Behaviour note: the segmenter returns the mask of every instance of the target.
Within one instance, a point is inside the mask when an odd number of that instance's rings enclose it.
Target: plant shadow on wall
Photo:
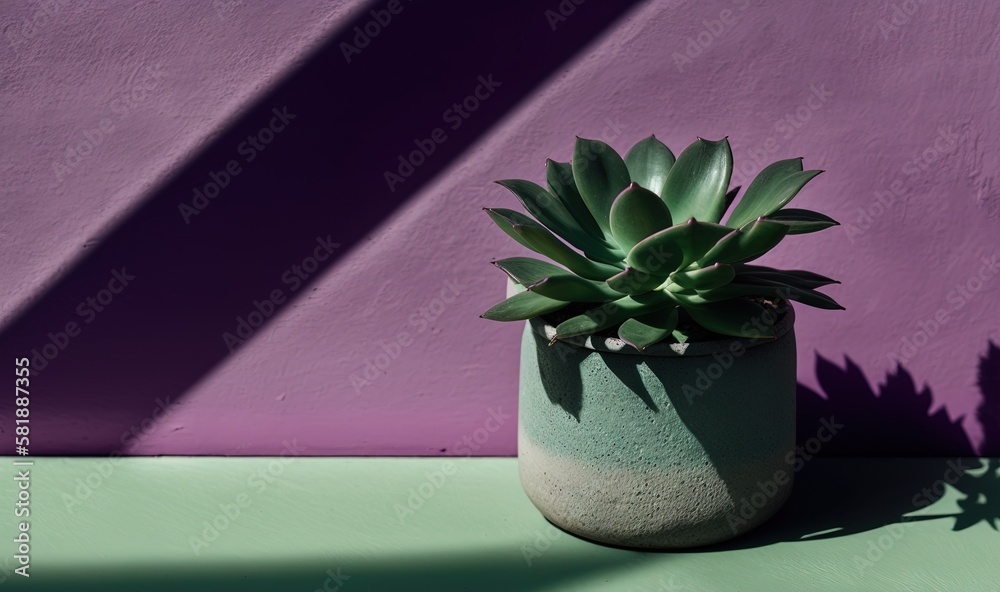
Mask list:
[[[928,387],[918,388],[908,370],[898,366],[875,391],[857,365],[847,357],[843,368],[817,355],[816,374],[825,396],[799,384],[797,451],[788,461],[788,471],[796,481],[788,501],[775,517],[748,534],[725,543],[691,550],[691,552],[718,551],[762,546],[782,542],[818,540],[861,533],[889,525],[928,520],[953,520],[953,530],[960,531],[983,522],[1000,531],[1000,459],[976,459],[977,452],[961,424],[962,418],[952,420],[943,408],[932,411],[933,395]],[[1000,347],[990,342],[978,365],[978,383],[982,398],[975,414],[984,434],[979,455],[1000,457]],[[578,419],[586,411],[577,362],[589,352],[561,344],[555,346],[565,348],[564,362],[542,374],[550,400]],[[635,356],[601,354],[616,375],[634,390],[652,414],[658,411],[641,379]],[[708,396],[687,405],[683,396],[672,400],[686,425],[695,433],[704,433],[705,423],[726,416]],[[963,497],[957,502],[958,512],[929,513],[929,507],[941,499],[951,487]],[[873,462],[864,457],[898,457],[887,470],[885,462]],[[676,382],[675,378],[657,377],[662,380]],[[752,414],[754,406],[747,406],[746,413]]]
[[[639,1],[586,4],[563,20],[553,19],[546,6],[525,0],[477,5],[475,10],[459,10],[447,3],[392,3],[376,0],[362,7],[298,66],[255,103],[243,105],[238,116],[137,204],[106,234],[88,244],[77,260],[2,327],[0,347],[5,358],[32,358],[31,388],[43,394],[31,402],[32,454],[108,454],[145,437],[146,426],[240,348],[262,332],[282,312],[308,298],[313,283],[403,203],[628,10]],[[0,401],[1,431],[13,432],[13,396]],[[354,322],[344,308],[330,316],[332,333]],[[513,29],[522,33],[513,52],[508,34]]]

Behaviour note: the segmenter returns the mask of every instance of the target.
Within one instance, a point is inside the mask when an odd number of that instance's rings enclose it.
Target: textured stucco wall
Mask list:
[[[573,136],[602,137],[621,150],[652,132],[678,151],[695,138],[729,136],[744,187],[759,168],[776,159],[803,156],[807,167],[828,170],[801,193],[794,204],[826,212],[845,225],[816,235],[792,237],[761,263],[814,270],[843,280],[827,291],[849,309],[834,313],[798,306],[799,382],[822,392],[814,377],[817,353],[841,365],[846,354],[873,383],[883,381],[899,357],[918,385],[928,384],[935,409],[942,406],[979,443],[977,368],[990,340],[1000,341],[1000,275],[983,262],[1000,255],[1000,187],[998,181],[998,3],[674,1],[644,2],[548,79],[324,273],[308,296],[287,307],[155,420],[125,451],[134,454],[274,454],[291,438],[314,454],[513,454],[519,326],[480,321],[479,314],[504,295],[503,277],[488,261],[522,252],[478,210],[484,205],[514,207],[515,199],[490,180],[514,177],[542,180],[544,158],[569,159]],[[2,9],[5,42],[0,117],[3,134],[0,299],[5,324],[49,285],[157,184],[188,159],[239,111],[340,23],[354,3],[316,2],[149,3],[108,8],[102,3],[64,3],[35,26],[27,25],[42,5]],[[95,135],[105,119],[109,127],[90,154],[73,161],[66,150]],[[364,372],[386,350],[393,358],[383,370]],[[117,420],[95,409],[89,426]],[[559,36],[577,17],[571,14],[550,33]],[[524,18],[550,19],[540,8]],[[917,332],[937,323],[927,340]]]

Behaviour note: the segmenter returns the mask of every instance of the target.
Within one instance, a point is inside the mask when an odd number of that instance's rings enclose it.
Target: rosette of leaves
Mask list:
[[[501,208],[484,208],[493,221],[515,241],[546,258],[514,257],[492,262],[520,286],[519,292],[486,311],[481,317],[502,321],[518,321],[562,311],[554,339],[616,331],[619,338],[640,350],[667,338],[684,342],[698,326],[714,334],[762,339],[774,336],[774,316],[764,305],[789,299],[823,309],[843,309],[837,302],[815,289],[837,281],[809,271],[775,269],[750,263],[776,246],[787,235],[813,233],[839,223],[815,211],[785,207],[804,185],[822,171],[803,169],[801,158],[782,160],[765,167],[756,177],[722,223],[740,188],[728,189],[734,162],[728,139],[710,141],[699,138],[676,158],[667,146],[651,135],[630,148],[624,159],[604,142],[577,138],[571,163],[546,161],[546,187],[521,179],[497,181],[516,196],[527,213]]]

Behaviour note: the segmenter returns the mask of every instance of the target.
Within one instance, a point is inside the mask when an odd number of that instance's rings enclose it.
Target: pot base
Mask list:
[[[771,518],[787,500],[792,488],[792,475],[782,485],[750,482],[735,484],[724,481],[714,466],[664,468],[659,466],[643,470],[635,468],[589,466],[577,460],[552,456],[519,434],[519,471],[522,487],[534,505],[550,522],[574,534],[593,541],[621,547],[656,549],[678,549],[702,546],[725,541],[750,531]],[[755,467],[743,467],[747,475],[774,474],[776,466],[786,466],[783,459],[770,459]]]

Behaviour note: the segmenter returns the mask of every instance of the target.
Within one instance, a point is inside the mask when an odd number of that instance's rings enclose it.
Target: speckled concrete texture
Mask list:
[[[795,466],[795,342],[793,313],[786,316],[780,336],[772,341],[725,340],[700,344],[682,355],[667,348],[656,355],[637,355],[593,349],[585,344],[547,344],[545,323],[537,319],[525,324],[522,340],[518,445],[521,482],[530,499],[549,520],[572,532],[597,541],[629,547],[678,548],[703,545],[730,539],[764,522],[780,508],[791,490]]]

